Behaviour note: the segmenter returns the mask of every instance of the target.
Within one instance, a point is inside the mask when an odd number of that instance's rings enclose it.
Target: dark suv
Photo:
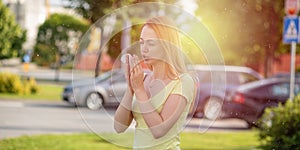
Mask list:
[[[195,65],[191,68],[198,77],[199,83],[199,87],[197,92],[196,105],[194,116],[199,118],[205,117],[210,119],[214,119],[218,118],[221,111],[227,109],[222,109],[223,102],[227,100],[227,95],[234,90],[240,85],[250,82],[259,80],[263,78],[261,75],[252,69],[247,67],[234,66],[202,65]]]

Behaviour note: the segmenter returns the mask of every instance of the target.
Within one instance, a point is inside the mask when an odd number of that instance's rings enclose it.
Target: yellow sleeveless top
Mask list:
[[[174,94],[178,94],[184,97],[187,101],[187,105],[180,117],[170,130],[169,130],[167,134],[162,137],[158,139],[154,138],[143,117],[139,110],[139,107],[136,99],[134,95],[132,105],[133,110],[132,112],[136,123],[134,137],[133,150],[144,150],[148,149],[155,150],[162,150],[166,149],[171,150],[176,149],[180,149],[179,145],[180,143],[179,134],[183,128],[185,124],[187,116],[188,115],[190,106],[194,98],[194,90],[195,86],[194,81],[189,74],[182,74],[179,79],[173,80],[166,85],[162,90],[155,95],[150,98],[149,100],[158,113],[161,113],[163,106],[167,99],[169,95]]]

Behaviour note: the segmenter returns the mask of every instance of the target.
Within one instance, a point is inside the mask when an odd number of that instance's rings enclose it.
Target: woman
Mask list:
[[[140,47],[144,63],[147,64],[152,72],[148,75],[144,75],[143,69],[136,55],[133,56],[127,55],[125,69],[128,86],[128,88],[115,114],[114,127],[118,133],[124,132],[134,119],[136,122],[133,149],[180,149],[179,133],[184,125],[194,98],[195,85],[193,80],[186,70],[181,50],[181,45],[178,33],[172,21],[165,17],[156,17],[148,20],[142,28],[140,39]]]

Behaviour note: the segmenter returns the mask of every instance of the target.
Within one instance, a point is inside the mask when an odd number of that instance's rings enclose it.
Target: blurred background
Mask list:
[[[35,2],[28,0],[2,0],[2,16],[3,28],[1,52],[0,58],[2,67],[9,65],[15,65],[28,61],[30,67],[37,66],[48,67],[53,69],[64,68],[73,68],[87,70],[94,70],[99,56],[99,52],[101,37],[105,38],[105,31],[100,28],[91,29],[90,43],[84,51],[78,48],[80,39],[89,28],[93,24],[100,18],[118,8],[128,5],[147,1],[140,0],[118,1],[107,0],[103,1],[75,0],[47,0]],[[266,77],[270,76],[279,72],[289,72],[289,46],[282,44],[282,34],[284,10],[284,0],[273,2],[267,0],[251,1],[244,0],[240,1],[235,0],[219,1],[198,0],[182,1],[170,0],[168,1],[156,1],[175,5],[184,9],[199,19],[209,30],[213,35],[219,45],[225,60],[225,65],[249,66]],[[103,55],[101,61],[98,60],[98,65],[102,64],[99,71],[105,71],[110,70],[117,57],[121,52],[122,47],[121,44],[122,32],[120,32],[110,39],[106,50],[101,51]],[[205,63],[196,49],[191,51],[193,63]],[[136,41],[139,32],[138,27],[130,31],[129,36],[132,42]],[[80,52],[81,58],[73,64],[75,54]],[[120,23],[127,18],[117,18],[116,24]],[[300,64],[296,61],[296,67]],[[6,24],[11,27],[5,28]],[[30,59],[25,60],[28,55]],[[87,64],[86,60],[92,62]],[[130,13],[127,17],[131,18]],[[167,14],[169,10],[165,10]]]
[[[203,43],[210,40],[201,31],[209,31],[220,52],[221,58],[212,63],[208,60],[218,55],[212,49],[203,49],[200,44],[182,31],[181,38],[184,53],[195,67],[200,83],[194,116],[187,126],[186,131],[199,132],[205,133],[208,129],[217,132],[206,137],[200,137],[195,134],[184,134],[183,145],[186,149],[210,149],[212,145],[219,146],[211,149],[251,149],[258,147],[259,143],[258,130],[261,134],[260,138],[268,140],[270,136],[275,139],[268,149],[288,149],[299,148],[299,116],[299,105],[295,106],[289,102],[286,109],[281,105],[287,102],[290,92],[290,66],[291,62],[290,45],[282,43],[283,27],[283,19],[286,14],[283,0],[143,0],[0,0],[0,135],[1,139],[26,135],[52,133],[94,132],[99,134],[103,132],[113,132],[112,118],[116,107],[126,88],[126,84],[123,72],[118,70],[121,66],[120,57],[128,47],[134,48],[139,38],[141,24],[147,15],[171,15],[181,29],[185,29],[191,33],[199,33]],[[299,78],[300,64],[299,44],[296,45],[296,68],[295,95],[300,93],[300,82]],[[137,9],[124,11],[129,13],[116,13],[116,10],[143,3],[141,2],[158,2],[165,5],[158,7],[149,3]],[[36,145],[25,139],[24,146],[20,148],[15,145],[16,149],[35,149]],[[51,138],[37,149],[43,149],[57,144],[46,142],[56,140]],[[68,140],[63,146],[55,149],[74,149]],[[209,142],[197,147],[199,139],[208,139]],[[220,138],[220,131],[234,131]],[[218,83],[212,79],[218,77],[227,84]],[[273,112],[278,113],[278,119],[272,122]],[[102,138],[109,137],[116,142],[115,135],[101,136]],[[268,108],[274,108],[278,106],[280,110],[264,111]],[[81,143],[81,139],[74,138],[72,143]],[[287,143],[293,146],[281,148],[282,143]],[[291,117],[285,120],[279,117],[283,114]],[[117,104],[107,108],[102,108],[108,104]],[[11,145],[0,140],[0,145]],[[268,112],[261,122],[259,121],[265,112]],[[300,97],[296,97],[295,104],[299,103]],[[195,20],[200,22],[201,27],[196,25]],[[298,135],[293,137],[287,133],[294,133]],[[260,127],[253,131],[251,127]],[[123,135],[123,141],[129,140]],[[278,143],[277,137],[282,138]],[[211,145],[211,141],[218,142]],[[75,146],[80,149],[81,144]],[[81,105],[89,107],[76,107]],[[226,69],[226,75],[222,74]],[[298,113],[294,115],[288,112]],[[241,130],[245,132],[236,133]],[[222,142],[227,139],[231,141]],[[288,111],[293,109],[298,111]],[[35,143],[44,143],[40,141]]]

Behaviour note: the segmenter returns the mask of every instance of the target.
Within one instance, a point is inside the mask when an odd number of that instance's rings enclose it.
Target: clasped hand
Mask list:
[[[130,87],[133,92],[137,92],[143,90],[144,90],[144,85],[143,81],[144,75],[143,69],[139,61],[137,56],[135,55],[131,56],[127,55],[126,58],[126,76],[127,82],[129,85],[129,89]]]

